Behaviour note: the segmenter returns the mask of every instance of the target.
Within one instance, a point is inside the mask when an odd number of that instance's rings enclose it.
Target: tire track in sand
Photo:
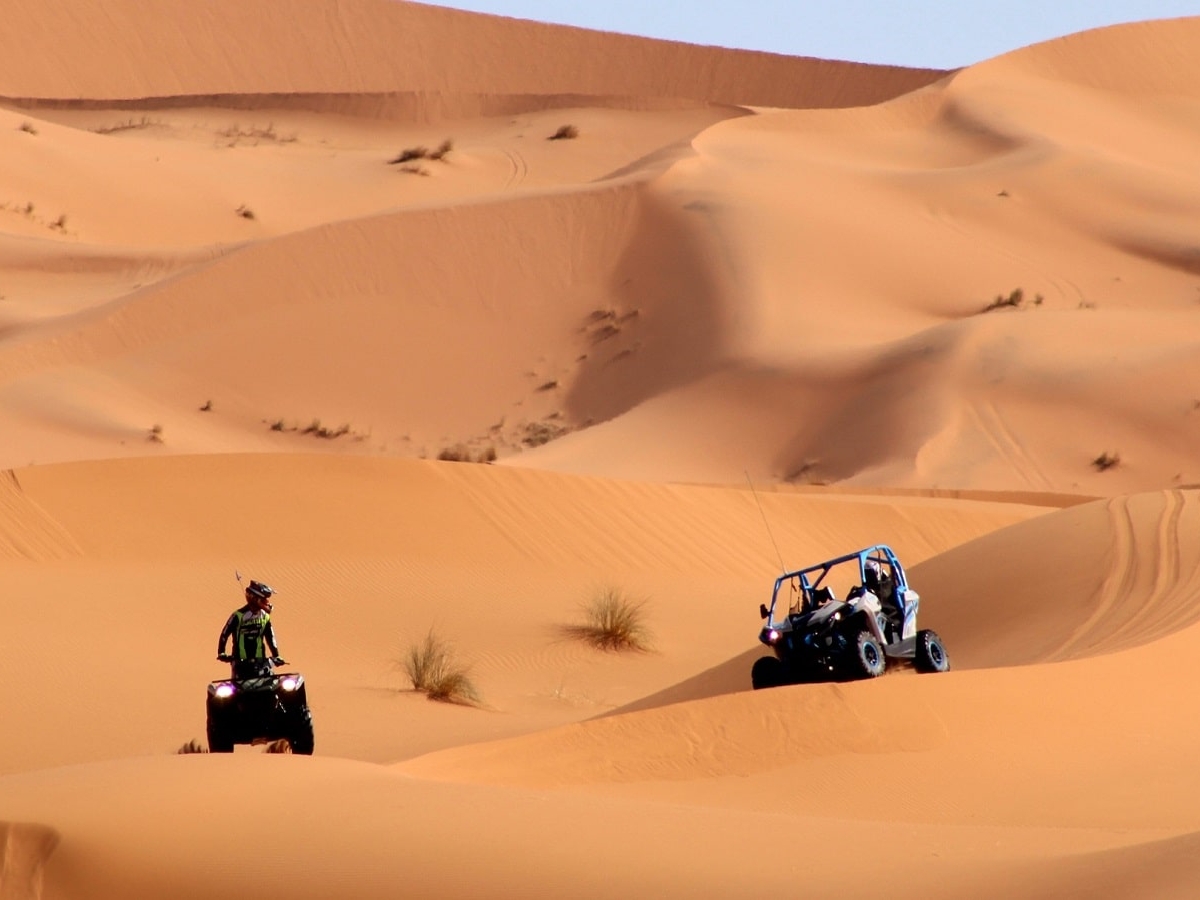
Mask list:
[[[988,401],[981,404],[970,403],[969,408],[972,419],[999,456],[1024,482],[1027,487],[1044,490],[1052,490],[1054,485],[1029,454],[1008,426],[992,402]]]
[[[1185,510],[1194,506],[1182,491],[1170,490],[1151,495],[1111,498],[1106,505],[1113,537],[1108,558],[1109,566],[1097,606],[1053,655],[1052,659],[1064,659],[1101,652],[1115,652],[1151,642],[1200,620],[1200,607],[1183,604],[1181,594],[1196,580],[1200,567],[1195,561],[1186,577],[1181,543],[1182,521]],[[1138,524],[1147,517],[1134,515],[1133,503],[1148,503],[1161,498],[1162,505],[1154,530]]]

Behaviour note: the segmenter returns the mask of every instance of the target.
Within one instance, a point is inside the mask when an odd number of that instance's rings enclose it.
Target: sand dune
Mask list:
[[[1067,36],[946,73],[699,47],[380,0],[176,3],[0,0],[0,436],[0,898],[208,897],[259,889],[296,897],[668,897],[799,896],[1193,898],[1200,884],[1196,714],[1188,688],[1199,638],[1200,286],[1196,251],[1200,17],[1134,24]],[[898,662],[879,680],[750,689],[760,617],[777,573],[882,541],[896,549],[921,597],[920,622],[945,638],[953,670],[925,676]],[[282,652],[307,676],[317,755],[176,753],[205,734],[203,689],[228,671],[214,659],[219,626],[242,599],[238,576],[271,582]],[[445,640],[479,692],[476,704],[439,704],[412,690],[401,662],[430,633]],[[607,590],[642,604],[648,650],[606,653],[577,638],[588,601]]]

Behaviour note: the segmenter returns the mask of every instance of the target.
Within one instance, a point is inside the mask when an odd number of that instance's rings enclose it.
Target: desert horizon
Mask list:
[[[945,71],[690,45],[386,0],[172,3],[0,0],[0,156],[0,677],[0,898],[210,897],[260,888],[294,897],[895,896],[901,898],[1192,898],[1200,888],[1200,783],[1189,766],[1200,741],[1188,687],[1200,634],[1200,284],[1193,225],[1200,213],[1200,17],[1130,23],[1074,34]],[[949,671],[884,652],[903,632],[878,618],[880,658],[760,684],[760,613],[778,577],[880,544],[892,548],[920,602],[907,610],[945,646]],[[250,578],[270,584],[279,650],[311,710],[312,755],[292,735],[210,746],[205,689],[230,677],[216,640]],[[800,626],[809,597],[792,593],[769,622]],[[422,647],[452,678],[419,680]],[[625,620],[596,630],[606,598]],[[855,572],[829,577],[842,602]]]

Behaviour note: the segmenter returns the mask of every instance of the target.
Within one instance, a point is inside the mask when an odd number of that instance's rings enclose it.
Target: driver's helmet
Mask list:
[[[274,591],[269,585],[255,580],[251,580],[245,590],[246,599],[248,603],[266,611],[270,611],[271,607],[270,597],[273,595]]]
[[[878,593],[883,579],[883,575],[879,562],[869,559],[864,562],[864,586],[873,593]]]

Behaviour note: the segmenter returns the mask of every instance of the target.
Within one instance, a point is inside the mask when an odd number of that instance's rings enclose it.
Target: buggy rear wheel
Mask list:
[[[755,690],[779,686],[784,683],[784,665],[778,658],[771,656],[765,656],[760,658],[752,665],[751,676],[752,686]]]
[[[850,663],[849,667],[852,677],[859,678],[873,678],[881,676],[886,671],[886,657],[882,646],[871,631],[864,628],[855,635],[852,643]]]
[[[950,670],[950,661],[940,637],[933,630],[922,630],[917,633],[914,661],[914,666],[919,673],[931,673],[944,672]]]

